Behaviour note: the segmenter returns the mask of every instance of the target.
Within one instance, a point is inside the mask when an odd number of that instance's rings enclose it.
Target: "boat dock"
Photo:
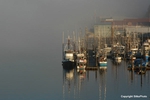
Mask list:
[[[142,68],[145,68],[146,70],[150,70],[150,67],[134,67],[132,68],[126,68],[129,70],[138,70]]]
[[[88,67],[88,66],[84,69],[87,70],[98,70],[98,67]]]

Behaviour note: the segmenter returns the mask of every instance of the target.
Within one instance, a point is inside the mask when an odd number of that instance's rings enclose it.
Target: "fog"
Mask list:
[[[61,40],[63,30],[66,34],[72,34],[73,29],[78,31],[81,28],[83,31],[85,27],[92,27],[93,24],[95,20],[94,19],[95,16],[103,18],[103,17],[124,18],[136,18],[143,17],[147,11],[148,7],[150,4],[149,0],[0,0],[0,44],[1,50],[0,54],[4,56],[11,53],[14,55],[22,53],[29,53],[34,54],[46,52],[55,53],[56,49],[59,52],[61,48]]]

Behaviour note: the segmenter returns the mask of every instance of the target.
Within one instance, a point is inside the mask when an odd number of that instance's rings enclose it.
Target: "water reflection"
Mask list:
[[[99,79],[100,77],[99,84],[99,100],[106,100],[106,89],[107,91],[106,84],[106,77],[107,79],[106,74],[107,69],[99,69]]]
[[[77,70],[78,76],[80,80],[84,80],[86,77],[86,70]]]
[[[149,71],[145,72],[147,73],[145,74],[140,75],[133,71],[128,70],[128,62],[123,61],[119,64],[113,64],[111,60],[108,60],[108,65],[107,69],[89,70],[76,70],[78,69],[67,70],[63,69],[63,99],[66,100],[71,100],[69,99],[76,100],[87,100],[88,97],[88,99],[101,100],[108,100],[113,98],[114,99],[120,99],[120,95],[125,94],[129,94],[127,95],[134,94],[147,94],[150,88],[149,83],[150,79]],[[146,93],[145,91],[146,89]],[[113,94],[112,92],[113,90]]]
[[[87,80],[90,81],[91,77],[91,75],[92,77],[93,75],[92,80],[95,79],[97,82],[97,70],[87,70]],[[94,77],[95,78],[93,78],[93,77]]]
[[[115,64],[114,65],[114,61],[110,67],[112,68],[111,72],[112,70],[112,76],[113,74],[116,80],[118,79],[118,67],[120,67],[121,63],[117,64],[119,63]]]
[[[74,69],[70,70],[63,69],[63,98],[64,100],[68,99],[68,100],[72,99],[73,96],[74,100],[76,98],[79,96],[80,96],[81,89],[83,84],[83,82],[86,77],[86,70],[78,70]]]
[[[87,85],[88,83],[93,82],[93,80],[98,83],[98,87],[96,91],[100,93],[98,95],[99,99],[100,100],[102,100],[102,98],[105,100],[106,98],[106,77],[107,69],[91,70],[76,70],[78,69],[67,70],[63,69],[63,97],[65,100],[68,99],[66,100],[72,99],[73,96],[75,100],[76,99],[83,99],[81,98],[82,96],[81,97],[82,94],[86,95],[83,93],[81,93],[86,91]],[[92,92],[94,91],[89,91]]]
[[[129,82],[131,82],[132,85],[134,82],[138,83],[136,82],[140,83],[141,88],[143,85],[143,79],[144,79],[148,78],[147,80],[149,81],[149,70],[147,70],[147,72],[143,74],[139,74],[137,70],[128,70],[129,74],[130,77],[128,78],[130,79]],[[130,64],[130,62],[125,63],[128,64],[125,66],[129,66],[127,65]]]
[[[133,77],[134,71],[130,71],[130,75],[131,83],[133,82]]]
[[[86,78],[86,70],[77,70],[77,78],[76,76],[77,82],[76,80],[77,84],[76,82],[77,89],[77,93],[78,91],[77,95],[79,92],[79,97],[80,95],[80,93],[82,88],[84,84],[84,82]]]
[[[63,99],[67,98],[66,97],[66,96],[70,96],[72,94],[71,91],[73,89],[71,89],[73,86],[75,81],[74,78],[74,69],[70,70],[63,70]]]

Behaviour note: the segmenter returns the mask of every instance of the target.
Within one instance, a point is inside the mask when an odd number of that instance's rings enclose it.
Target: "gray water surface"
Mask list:
[[[150,73],[148,70],[145,75],[138,75],[137,73],[133,72],[127,70],[127,63],[123,60],[120,65],[114,65],[111,60],[108,60],[108,66],[107,70],[89,70],[77,72],[76,68],[68,71],[63,69],[61,63],[61,56],[57,57],[52,57],[57,54],[51,55],[53,54],[41,55],[42,54],[32,55],[34,54],[24,56],[24,54],[16,56],[12,54],[12,55],[5,57],[1,58],[0,69],[0,100],[118,100],[123,99],[120,95],[145,95],[148,97],[139,99],[149,100],[150,94]],[[136,98],[130,98],[131,100]]]

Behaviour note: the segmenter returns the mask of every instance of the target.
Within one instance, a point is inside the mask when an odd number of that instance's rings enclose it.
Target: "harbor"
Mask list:
[[[111,18],[104,18],[106,19],[102,19],[100,24],[98,25],[94,25],[93,28],[89,29],[85,28],[85,30],[83,34],[82,31],[77,32],[73,32],[71,36],[68,36],[68,38],[64,38],[65,34],[63,32],[63,39],[62,52],[63,60],[62,64],[64,69],[67,65],[67,69],[77,68],[79,70],[90,70],[107,69],[107,60],[109,59],[113,62],[114,66],[119,64],[123,61],[129,62],[127,66],[126,70],[132,70],[136,71],[140,74],[145,74],[146,70],[150,70],[150,26],[149,19],[133,19],[115,20]],[[71,63],[73,65],[70,65],[70,61]]]
[[[62,48],[66,47],[72,47],[73,53],[72,51],[72,56],[67,57],[66,51],[72,49],[70,48],[66,49],[62,49],[63,61],[69,62],[73,60],[73,66],[65,67],[62,61],[63,73],[63,83],[62,88],[63,92],[62,94],[64,99],[78,99],[82,100],[85,97],[90,99],[101,100],[109,100],[113,99],[118,100],[126,98],[127,99],[149,99],[150,95],[149,94],[150,67],[150,25],[149,20],[137,19],[126,19],[118,21],[111,19],[102,19],[100,25],[94,25],[92,29],[85,28],[84,34],[82,31],[76,32],[72,32],[74,33],[68,37],[70,38],[64,38],[64,32],[63,35],[63,40],[62,44],[63,44]],[[95,95],[90,95],[91,93]],[[67,41],[69,40],[69,42],[64,42]]]

